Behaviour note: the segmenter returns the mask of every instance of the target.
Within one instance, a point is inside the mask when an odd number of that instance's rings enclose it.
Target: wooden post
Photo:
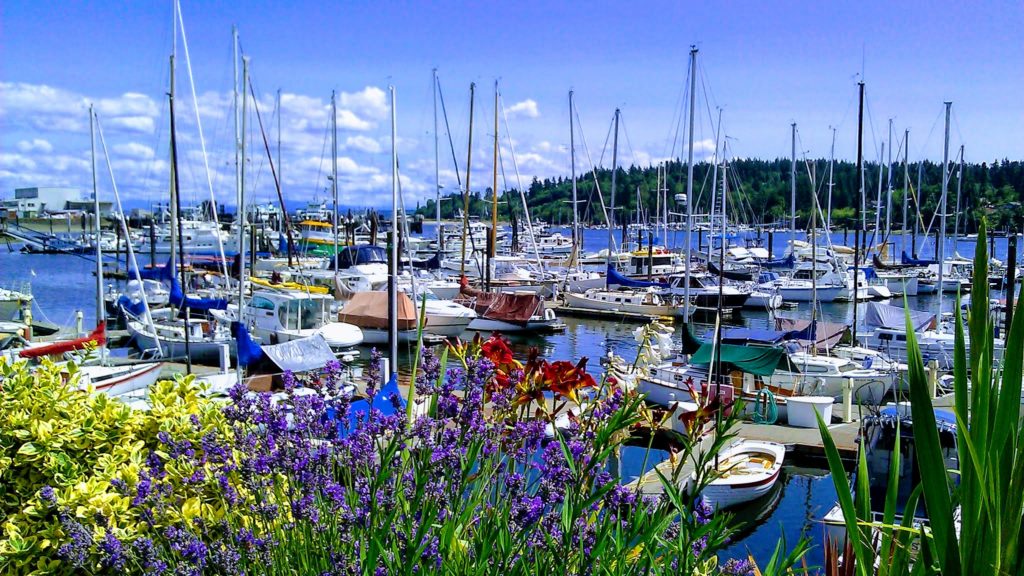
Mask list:
[[[853,378],[847,378],[844,383],[843,390],[843,414],[842,416],[843,422],[848,423],[853,421]]]
[[[1016,270],[1017,246],[1017,237],[1015,232],[1011,231],[1008,241],[1007,270],[1007,276],[1004,280],[1006,299],[1005,325],[1004,338],[1008,337],[1014,310]]]
[[[930,398],[935,398],[936,396],[938,380],[938,375],[939,369],[937,360],[933,360],[929,362],[926,372],[928,383]]]

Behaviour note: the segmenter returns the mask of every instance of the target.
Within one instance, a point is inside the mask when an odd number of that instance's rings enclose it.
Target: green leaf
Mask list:
[[[923,490],[931,524],[935,535],[936,553],[944,574],[961,574],[959,549],[954,530],[949,481],[947,475],[929,389],[920,350],[907,307],[906,314],[908,371],[916,459],[922,478]]]

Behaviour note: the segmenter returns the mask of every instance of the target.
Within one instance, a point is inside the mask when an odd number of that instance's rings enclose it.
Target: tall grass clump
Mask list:
[[[990,312],[985,222],[981,223],[976,244],[973,274],[973,291],[966,321],[962,316],[959,294],[955,305],[954,394],[959,470],[946,471],[925,369],[909,317],[907,326],[909,380],[916,462],[922,477],[905,507],[910,517],[922,498],[929,518],[927,526],[914,526],[910,518],[895,523],[895,498],[899,448],[896,444],[882,522],[871,522],[864,450],[859,457],[856,489],[852,493],[825,423],[819,423],[846,521],[848,542],[841,573],[874,574],[1014,575],[1024,573],[1020,535],[1024,516],[1024,430],[1021,426],[1022,376],[1024,369],[1024,309],[1018,304],[1005,340],[1001,366],[996,361],[996,320]],[[965,322],[970,331],[968,352]],[[838,562],[832,562],[833,570],[839,573]]]

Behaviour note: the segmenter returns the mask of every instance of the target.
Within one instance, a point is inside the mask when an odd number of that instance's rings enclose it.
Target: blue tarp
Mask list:
[[[866,423],[875,422],[884,425],[895,426],[896,422],[900,422],[902,426],[909,430],[913,424],[909,409],[905,409],[902,418],[900,412],[895,406],[889,406],[882,409],[877,416],[864,418]],[[934,411],[937,429],[941,432],[946,432],[955,433],[957,428],[957,423],[955,415],[952,411],[943,409],[936,408]]]
[[[650,287],[665,288],[669,288],[669,284],[658,282],[644,281],[634,280],[627,277],[618,272],[613,266],[609,265],[607,271],[607,279],[608,285],[616,285],[634,288],[645,288]]]
[[[785,339],[788,332],[764,329],[748,328],[722,328],[722,341],[731,344],[750,344],[754,343],[758,344],[773,345],[777,344]]]
[[[791,253],[783,259],[771,259],[765,260],[760,263],[764,268],[793,268],[795,264],[795,256]]]
[[[873,280],[878,278],[877,272],[873,267],[869,267],[861,266],[860,269],[865,275],[865,280]],[[847,269],[849,272],[855,270],[854,266],[848,266]]]
[[[372,403],[366,399],[354,400],[350,406],[347,423],[338,421],[339,432],[343,435],[348,433],[348,429],[356,427],[360,421],[366,419],[371,409],[375,409],[385,416],[392,416],[399,410],[405,411],[406,403],[398,387],[397,373],[393,373],[389,380],[377,394]],[[336,408],[327,408],[326,415],[327,420],[338,420]],[[347,428],[344,424],[348,424]]]
[[[927,266],[937,264],[937,260],[926,260],[914,258],[903,251],[901,254],[901,260],[902,264],[906,265],[921,266]]]
[[[236,321],[231,323],[231,334],[236,339],[237,357],[238,364],[243,367],[247,366],[251,363],[259,360],[263,355],[263,351],[259,344],[253,341],[244,325]]]

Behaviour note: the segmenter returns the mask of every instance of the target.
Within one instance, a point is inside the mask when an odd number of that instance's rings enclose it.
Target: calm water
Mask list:
[[[816,544],[808,556],[808,564],[820,566],[823,561],[821,517],[835,502],[835,493],[831,480],[825,470],[787,466],[776,490],[757,505],[740,510],[736,515],[747,526],[727,551],[727,556],[744,557],[748,550],[761,562],[769,557],[780,535],[784,534],[790,544],[806,531]],[[73,325],[76,310],[84,312],[86,329],[95,322],[95,283],[93,261],[69,255],[28,255],[0,246],[0,286],[18,289],[30,289],[36,300],[35,316],[62,325]],[[568,328],[564,334],[512,338],[513,346],[520,355],[535,345],[544,357],[552,359],[569,359],[590,358],[590,372],[600,374],[599,358],[610,351],[631,360],[636,352],[633,331],[639,324],[589,319],[563,318]],[[825,320],[848,323],[852,322],[853,310],[849,304],[825,304],[820,307],[821,317]],[[641,474],[642,448],[628,448],[623,455],[623,474],[628,478]],[[771,327],[773,320],[765,311],[744,311],[737,324],[752,327]],[[587,229],[584,233],[584,249],[591,252],[603,248],[607,239],[607,231]],[[809,318],[810,304],[801,304],[798,308],[778,312],[785,317]],[[910,298],[912,309],[934,310],[934,297]],[[964,257],[973,255],[974,241],[960,241],[956,248]],[[995,241],[995,257],[1003,259],[1006,253],[1006,239],[1000,238]],[[776,253],[780,252],[789,236],[781,234],[775,239]],[[695,324],[695,331],[699,334],[710,332],[711,326]],[[943,310],[953,309],[952,297],[943,301]],[[411,362],[411,351],[404,350],[402,363]],[[921,257],[929,257],[932,247],[920,251]],[[833,235],[835,242],[842,243],[842,233]],[[426,225],[425,235],[433,235],[432,226]],[[670,233],[670,243],[673,235],[682,241],[682,233]],[[653,457],[647,467],[658,463]],[[946,253],[952,255],[952,241]]]

